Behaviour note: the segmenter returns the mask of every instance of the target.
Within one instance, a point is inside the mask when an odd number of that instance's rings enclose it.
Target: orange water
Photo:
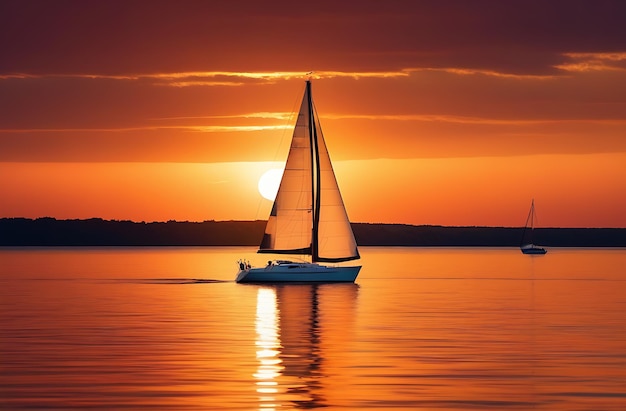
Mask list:
[[[238,258],[249,258],[256,265],[264,262],[251,248],[0,248],[0,409],[91,410],[283,410],[319,407],[343,410],[433,409],[442,410],[624,410],[626,404],[626,249],[550,249],[546,256],[524,256],[516,249],[432,248],[365,248],[361,249],[363,267],[356,284],[281,286],[240,285],[233,282]]]

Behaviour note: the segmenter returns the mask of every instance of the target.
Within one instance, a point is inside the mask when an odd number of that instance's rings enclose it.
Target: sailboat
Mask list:
[[[525,225],[520,246],[521,252],[524,254],[547,254],[547,249],[534,245],[533,241],[534,227],[534,222],[536,218],[535,211],[534,198],[531,203],[531,206]]]
[[[320,263],[338,263],[359,259],[360,255],[335,176],[311,94],[311,82],[308,78],[295,126],[286,165],[258,252],[263,253],[310,256],[310,261],[270,260],[265,267],[252,267],[246,263],[240,263],[236,279],[238,283],[258,283],[275,282],[298,283],[354,282],[362,266],[351,266],[329,265]]]

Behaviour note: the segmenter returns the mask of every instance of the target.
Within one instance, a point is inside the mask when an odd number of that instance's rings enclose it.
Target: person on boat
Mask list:
[[[238,261],[239,263],[240,270],[244,270],[245,269],[245,265],[243,261],[241,260]]]

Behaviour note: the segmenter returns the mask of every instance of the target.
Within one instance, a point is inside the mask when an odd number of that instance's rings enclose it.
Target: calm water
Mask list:
[[[626,410],[626,250],[552,249],[544,256],[523,256],[517,249],[361,248],[363,269],[355,285],[283,286],[239,285],[233,282],[238,257],[250,258],[254,264],[263,264],[265,257],[254,254],[254,248],[180,248],[0,249],[0,408],[8,410],[145,410],[283,410],[321,407],[343,410],[433,409],[442,410]]]

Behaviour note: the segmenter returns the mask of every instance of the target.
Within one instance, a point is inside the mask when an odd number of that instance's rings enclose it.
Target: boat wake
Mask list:
[[[199,284],[222,283],[227,283],[234,282],[231,280],[205,279],[185,278],[149,278],[147,279],[114,279],[110,281],[113,281],[126,283],[147,284]]]

